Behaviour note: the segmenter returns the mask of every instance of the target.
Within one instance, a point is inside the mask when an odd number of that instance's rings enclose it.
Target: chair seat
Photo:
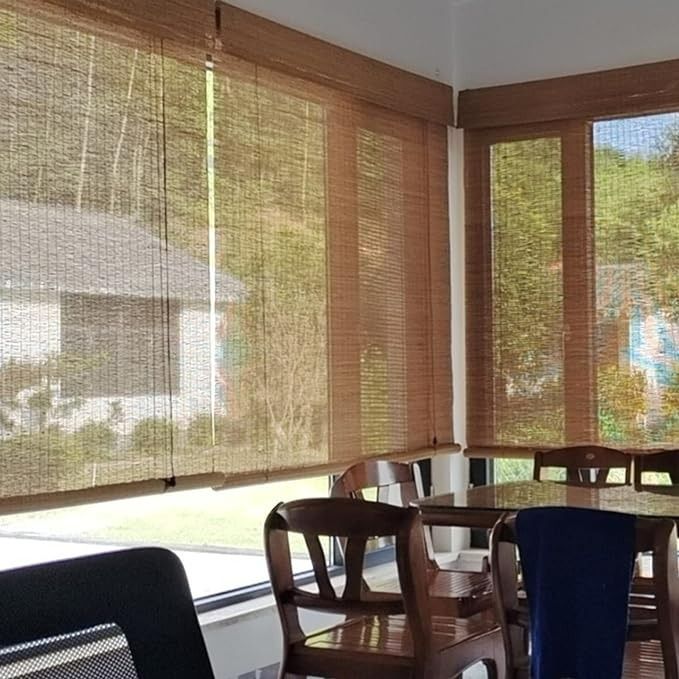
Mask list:
[[[665,674],[660,641],[646,641],[644,642],[628,642],[625,647],[625,654],[622,679],[665,679]],[[516,673],[508,679],[530,679],[529,662],[529,657],[524,657],[517,662]]]
[[[316,633],[293,645],[295,659],[289,669],[309,672],[314,666],[314,657],[318,651],[319,670],[329,671],[333,660],[328,656],[335,651],[338,657],[345,660],[349,654],[355,661],[356,676],[360,676],[360,671],[369,668],[371,664],[378,664],[382,671],[387,667],[393,667],[394,677],[401,676],[399,670],[404,670],[404,676],[409,676],[414,656],[413,646],[404,615],[356,617]],[[432,643],[435,653],[445,656],[446,651],[473,636],[479,637],[481,643],[502,643],[500,630],[491,611],[485,611],[477,615],[463,619],[438,616],[432,618],[433,635]]]
[[[430,572],[429,590],[432,608],[435,614],[466,618],[493,607],[492,593],[492,576],[488,573],[469,573],[441,570]]]
[[[488,573],[476,573],[441,570],[428,570],[429,581],[428,586],[432,609],[434,615],[467,618],[485,610],[492,608],[492,576]],[[386,578],[369,581],[372,589],[386,592],[399,592],[398,578]]]
[[[489,556],[486,549],[485,554],[481,554],[475,558],[460,556],[454,559],[445,560],[441,560],[437,557],[435,560],[441,570],[461,572],[477,572],[481,573],[490,571]]]

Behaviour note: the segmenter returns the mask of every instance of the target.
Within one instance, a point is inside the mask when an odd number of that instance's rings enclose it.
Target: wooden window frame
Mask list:
[[[514,125],[532,125],[551,121],[594,120],[670,112],[679,108],[679,92],[677,88],[677,75],[679,71],[679,59],[541,80],[460,91],[459,96],[457,125],[468,130],[506,127]]]
[[[564,367],[565,441],[595,440],[597,427],[595,353],[593,336],[589,331],[596,316],[594,255],[592,123],[569,121],[564,123],[552,123],[465,132],[466,252],[467,327],[466,344],[467,366],[467,427],[481,444],[471,445],[467,453],[479,456],[526,456],[532,454],[529,447],[500,445],[495,442],[495,398],[500,387],[491,365],[484,358],[492,355],[493,337],[493,271],[490,149],[493,145],[543,138],[559,139],[561,146],[563,294],[564,301],[563,316],[564,332],[569,341],[564,342]],[[576,296],[570,290],[583,288],[584,277],[585,296]],[[584,382],[590,386],[584,395],[581,386]],[[477,312],[480,304],[484,312]]]
[[[492,342],[492,295],[477,295],[492,275],[489,147],[494,143],[552,135],[562,137],[562,193],[564,300],[568,299],[568,289],[577,282],[574,276],[586,275],[584,299],[564,308],[564,327],[570,341],[564,345],[565,401],[583,381],[590,386],[586,394],[578,394],[578,405],[566,414],[566,441],[573,440],[597,442],[596,360],[593,333],[588,332],[596,319],[594,240],[594,157],[592,135],[594,122],[679,111],[679,91],[676,87],[679,59],[582,74],[461,91],[459,95],[457,126],[465,129],[465,190],[467,318],[467,423],[482,412],[485,416],[482,427],[472,437],[491,444],[469,447],[468,456],[527,457],[533,455],[530,447],[507,447],[494,444],[493,412],[495,387],[491,366],[483,366],[479,358]],[[481,319],[475,319],[469,311],[469,302],[485,307]]]

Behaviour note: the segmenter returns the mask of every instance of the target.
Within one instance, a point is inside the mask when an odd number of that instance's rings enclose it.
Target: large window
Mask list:
[[[468,233],[470,281],[476,286],[469,300],[469,447],[500,455],[513,450],[595,441],[630,448],[655,447],[676,439],[679,368],[678,283],[675,272],[679,248],[679,167],[677,149],[679,113],[594,121],[572,122],[474,132],[469,135],[470,156],[480,164],[469,170],[472,207]],[[506,480],[526,474],[521,462],[497,461],[497,476]]]
[[[599,431],[601,440],[613,444],[632,441],[647,444],[676,440],[678,432],[679,358],[679,280],[676,263],[679,253],[679,113],[594,123],[595,238],[597,297],[597,379]]]
[[[305,497],[328,497],[328,477],[308,479],[245,487],[216,492],[209,489],[189,491],[172,495],[143,497],[69,508],[0,517],[0,570],[136,546],[157,545],[172,549],[182,560],[194,597],[199,599],[265,584],[268,577],[263,551],[262,531],[265,518],[276,503]],[[301,537],[292,544],[295,572],[307,572],[311,566]]]
[[[453,447],[451,404],[446,135],[452,100],[449,88],[316,41],[211,0],[174,0],[161,17],[147,2],[58,0],[0,0],[0,70],[5,94],[0,104],[0,354],[0,502],[7,511],[36,503],[43,507],[98,499],[187,488],[231,486],[330,473],[359,459],[377,456],[412,456]],[[320,59],[313,70],[296,56],[309,50]],[[281,40],[263,41],[250,38],[263,27]]]

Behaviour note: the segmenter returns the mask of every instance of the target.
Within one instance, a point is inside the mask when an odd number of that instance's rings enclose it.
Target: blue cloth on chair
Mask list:
[[[517,514],[516,529],[525,588],[528,597],[531,627],[531,679],[617,679],[621,678],[627,629],[628,603],[635,553],[635,516],[578,508],[535,508],[521,511]]]

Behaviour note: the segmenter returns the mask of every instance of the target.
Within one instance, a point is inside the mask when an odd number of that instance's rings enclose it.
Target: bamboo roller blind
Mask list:
[[[3,164],[0,168],[0,423],[0,501],[7,510],[202,485],[218,486],[341,468],[363,457],[428,454],[452,446],[446,130],[442,124],[400,113],[279,69],[221,50],[230,26],[217,26],[214,4],[192,0],[166,2],[58,0],[46,2],[0,0],[0,71],[5,92],[0,119]]]
[[[467,132],[468,440],[471,454],[504,456],[569,444],[594,442],[632,450],[676,448],[679,381],[679,332],[675,259],[679,254],[679,113],[622,116],[624,107],[614,119],[589,119]]]

